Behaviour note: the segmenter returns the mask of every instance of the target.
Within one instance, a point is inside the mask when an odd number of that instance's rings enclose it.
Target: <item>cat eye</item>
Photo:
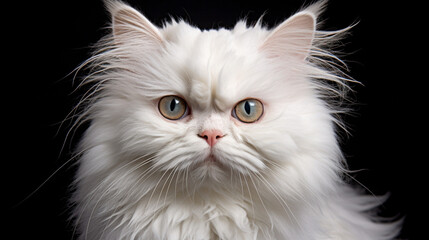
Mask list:
[[[170,120],[177,120],[181,119],[187,115],[188,113],[188,107],[185,100],[177,96],[165,96],[160,99],[158,106],[160,112],[162,116]]]
[[[233,108],[232,115],[235,118],[245,123],[251,123],[255,122],[260,119],[260,118],[263,114],[264,110],[263,105],[259,100],[255,99],[246,99],[242,101],[241,101]]]

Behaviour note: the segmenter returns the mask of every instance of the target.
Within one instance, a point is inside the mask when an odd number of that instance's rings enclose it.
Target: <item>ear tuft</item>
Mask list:
[[[293,58],[303,60],[307,57],[311,48],[316,29],[316,17],[314,13],[310,11],[302,11],[292,16],[276,27],[269,35],[261,47],[262,51],[265,51],[271,58],[284,57]]]
[[[316,21],[318,16],[325,8],[327,0],[321,0],[312,4],[301,11],[290,17],[283,22],[274,29],[270,33],[260,48],[271,58],[282,58],[304,60],[308,57],[311,50],[316,33]]]
[[[111,15],[112,19],[112,30],[115,43],[119,44],[123,44],[135,41],[144,42],[147,44],[158,44],[162,43],[162,36],[157,27],[155,26],[139,12],[125,3],[118,1],[109,1],[105,1],[106,6]]]

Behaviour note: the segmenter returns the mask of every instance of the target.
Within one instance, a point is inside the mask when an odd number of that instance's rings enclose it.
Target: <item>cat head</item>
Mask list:
[[[120,2],[108,1],[107,5],[112,17],[111,34],[101,41],[99,51],[89,62],[94,70],[85,81],[94,83],[94,90],[89,95],[90,103],[83,115],[92,122],[85,141],[99,142],[89,145],[108,144],[114,150],[115,160],[104,160],[95,164],[100,172],[123,167],[133,161],[147,162],[147,167],[160,176],[166,176],[165,172],[174,172],[173,176],[187,175],[183,178],[195,185],[205,183],[227,185],[229,180],[237,177],[256,176],[255,179],[276,179],[284,185],[297,186],[303,184],[317,186],[330,182],[325,180],[335,176],[340,166],[340,155],[335,136],[333,112],[333,107],[326,101],[326,97],[341,92],[331,84],[325,84],[322,79],[342,83],[342,78],[322,67],[326,60],[335,58],[320,47],[332,39],[335,33],[320,32],[316,30],[316,19],[324,3],[316,4],[295,14],[273,29],[264,28],[259,21],[252,27],[240,20],[232,30],[223,29],[203,31],[182,21],[166,23],[162,28],[157,27],[132,7]]]

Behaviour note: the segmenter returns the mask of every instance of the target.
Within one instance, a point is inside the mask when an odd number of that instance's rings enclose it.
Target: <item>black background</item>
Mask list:
[[[68,74],[91,55],[89,46],[105,34],[109,17],[104,9],[102,1],[74,0],[70,1],[15,1],[13,6],[2,5],[2,35],[4,59],[2,74],[3,109],[2,114],[5,141],[2,160],[3,184],[2,198],[8,201],[3,234],[9,239],[72,239],[73,228],[68,219],[69,211],[67,203],[70,193],[68,187],[73,178],[75,167],[70,163],[64,165],[84,129],[78,130],[72,139],[65,140],[71,121],[66,121],[60,128],[61,124],[83,93],[83,89],[72,93],[77,84],[72,84],[73,76]],[[406,216],[401,238],[406,239],[421,239],[419,222],[424,222],[423,218],[418,218],[423,210],[421,203],[427,189],[424,177],[418,170],[424,168],[427,157],[424,153],[426,143],[424,126],[427,109],[423,107],[425,75],[423,50],[424,30],[416,10],[423,7],[412,1],[393,1],[331,0],[322,18],[325,22],[323,29],[332,31],[360,21],[344,42],[343,50],[349,54],[343,57],[349,66],[351,76],[364,84],[354,84],[354,97],[359,104],[355,104],[353,115],[344,116],[352,135],[342,134],[342,145],[352,170],[361,170],[352,175],[376,195],[390,192],[391,196],[381,209],[381,215],[389,217]],[[265,12],[264,20],[270,27],[279,23],[303,6],[304,0],[276,1],[266,0],[254,2],[246,1],[137,1],[127,1],[139,9],[158,26],[170,16],[181,17],[195,25],[205,29],[222,27],[231,28],[237,20],[246,17],[253,23]],[[27,199],[35,189],[39,189]]]

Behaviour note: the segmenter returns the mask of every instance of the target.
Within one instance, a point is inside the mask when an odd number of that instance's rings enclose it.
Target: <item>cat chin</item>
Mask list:
[[[192,178],[197,185],[199,184],[212,183],[222,183],[222,182],[226,177],[225,166],[224,166],[218,162],[209,161],[205,161],[201,163],[192,171]]]
[[[201,162],[197,165],[196,169],[204,169],[208,171],[222,171],[226,170],[226,166],[217,160],[213,160],[213,158],[211,157],[207,159],[206,159],[202,162]]]

